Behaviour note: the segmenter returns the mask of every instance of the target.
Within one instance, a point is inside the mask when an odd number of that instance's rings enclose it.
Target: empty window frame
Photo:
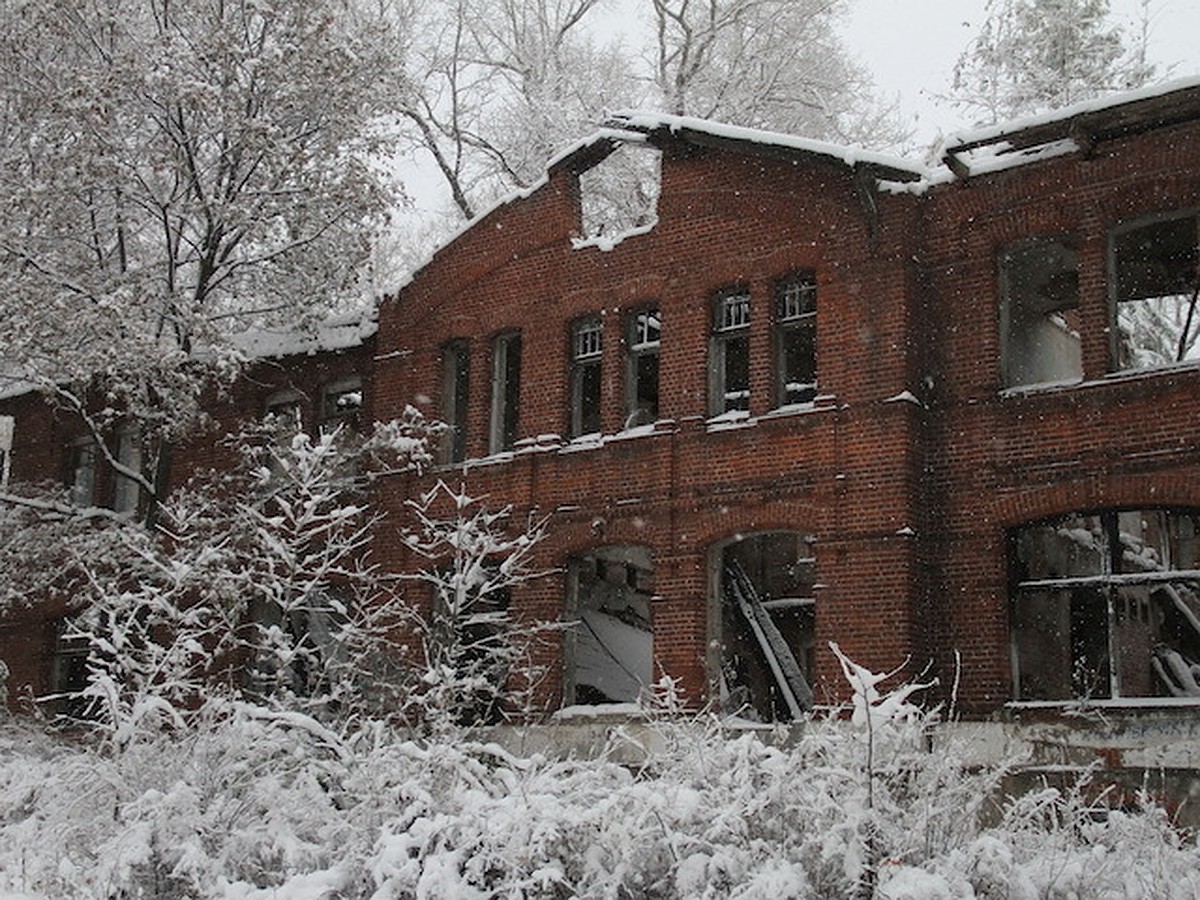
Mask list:
[[[76,442],[69,447],[67,461],[66,482],[70,502],[76,507],[90,507],[94,504],[96,465],[96,448],[90,438]]]
[[[355,377],[341,380],[325,385],[322,391],[322,398],[319,427],[322,434],[328,434],[340,428],[343,432],[356,433],[360,430],[360,415],[363,404],[363,392],[361,380]]]
[[[733,288],[718,293],[712,301],[712,333],[710,349],[710,393],[709,412],[712,416],[749,409],[750,385],[749,337],[750,327],[750,294],[745,288]]]
[[[1200,509],[1123,509],[1074,514],[1021,527],[1011,535],[1010,629],[1015,699],[1022,701],[1057,701],[1180,696],[1200,697]]]
[[[129,470],[140,474],[142,469],[142,446],[140,433],[135,427],[127,427],[119,430],[116,435],[115,458],[118,463]],[[140,496],[140,486],[136,480],[118,471],[114,475],[113,510],[122,513],[135,513],[138,507]]]
[[[567,616],[574,624],[565,634],[564,671],[564,701],[565,705],[636,702],[653,682],[653,646],[651,616],[651,600],[653,593],[653,567],[649,548],[610,544],[570,560],[568,567]]]
[[[1045,383],[1077,381],[1083,378],[1079,310],[1077,256],[1075,249],[1066,238],[1044,237],[1019,242],[1002,250],[999,256],[1001,353],[1002,382],[1007,387]]]
[[[491,417],[489,440],[489,452],[494,453],[512,450],[518,435],[521,369],[521,336],[519,332],[509,332],[499,336],[493,341],[492,364]]]
[[[570,407],[569,435],[575,437],[599,433],[601,429],[602,363],[603,326],[599,316],[589,316],[575,322],[571,328]]]
[[[1200,312],[1197,308],[1198,294],[1197,216],[1192,213],[1121,227],[1111,235],[1113,365],[1116,370],[1141,369],[1200,359]]]
[[[719,604],[720,688],[722,705],[731,712],[765,721],[794,719],[812,706],[811,685],[815,628],[815,562],[812,536],[801,532],[784,531],[749,535],[724,546],[716,559]]]
[[[0,488],[6,487],[9,481],[11,472],[11,462],[15,428],[15,420],[14,416],[0,415]]]
[[[659,418],[659,361],[661,341],[661,320],[659,308],[653,307],[634,311],[627,317],[625,382],[626,388],[626,427],[652,423]]]
[[[441,418],[447,429],[442,446],[442,463],[453,463],[465,460],[467,453],[467,438],[470,362],[469,343],[463,339],[456,339],[445,343],[442,352],[442,377]]]
[[[780,406],[812,403],[816,397],[817,377],[817,343],[816,316],[817,284],[812,272],[804,272],[782,279],[775,285],[775,318],[774,337],[776,384],[776,405]]]

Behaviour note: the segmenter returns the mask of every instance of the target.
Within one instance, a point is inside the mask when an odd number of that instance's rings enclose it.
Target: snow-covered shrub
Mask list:
[[[520,712],[539,677],[530,657],[534,642],[552,626],[543,622],[518,621],[509,608],[511,588],[544,574],[532,568],[532,551],[545,534],[545,521],[530,521],[515,531],[510,530],[511,507],[491,510],[481,501],[440,481],[408,504],[416,523],[402,535],[405,543],[427,566],[406,579],[422,584],[431,592],[429,611],[423,620],[424,669],[420,699],[422,722],[436,729],[465,725],[494,724],[508,712]]]

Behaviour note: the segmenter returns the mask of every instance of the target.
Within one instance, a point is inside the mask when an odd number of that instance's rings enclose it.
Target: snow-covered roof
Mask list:
[[[342,350],[358,347],[375,334],[378,328],[376,307],[372,307],[334,315],[320,322],[271,327],[262,327],[248,331],[231,339],[233,346],[252,359],[264,359]]]
[[[942,142],[940,160],[958,177],[962,178],[1017,165],[1065,152],[1086,151],[1098,141],[1145,131],[1200,118],[1200,77],[1190,77],[1120,94],[1094,99],[1044,113],[948,135]]]
[[[632,133],[645,136],[652,141],[668,136],[698,145],[721,147],[735,147],[745,152],[816,160],[867,170],[878,178],[896,181],[917,181],[930,175],[927,167],[919,163],[853,146],[842,145],[781,133],[725,124],[698,118],[643,111],[627,111],[612,114],[605,124],[612,134]]]

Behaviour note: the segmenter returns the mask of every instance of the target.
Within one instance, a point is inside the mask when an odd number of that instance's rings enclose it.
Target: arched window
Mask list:
[[[650,551],[644,547],[610,544],[571,559],[568,568],[567,615],[574,623],[565,636],[564,659],[564,705],[627,702],[636,701],[653,680],[653,642],[650,602],[653,592],[653,568]]]
[[[813,537],[800,531],[777,531],[744,536],[724,545],[715,556],[719,606],[720,685],[722,705],[729,711],[766,721],[794,719],[812,706],[811,678],[815,618]]]
[[[1015,699],[1023,701],[1200,696],[1200,509],[1111,509],[1087,513],[1075,513],[1017,528],[1010,537],[1010,625]]]

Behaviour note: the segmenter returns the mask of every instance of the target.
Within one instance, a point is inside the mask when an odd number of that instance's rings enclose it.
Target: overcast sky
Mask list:
[[[977,33],[985,15],[986,0],[853,0],[851,14],[845,28],[845,43],[853,55],[871,71],[884,96],[899,95],[901,113],[913,120],[916,142],[930,144],[942,132],[961,130],[972,124],[958,112],[934,99],[948,88],[955,60]],[[1200,74],[1200,0],[1148,0],[1150,23],[1148,48],[1150,59],[1176,78]],[[1114,18],[1130,31],[1140,29],[1139,14],[1143,0],[1110,0]]]

